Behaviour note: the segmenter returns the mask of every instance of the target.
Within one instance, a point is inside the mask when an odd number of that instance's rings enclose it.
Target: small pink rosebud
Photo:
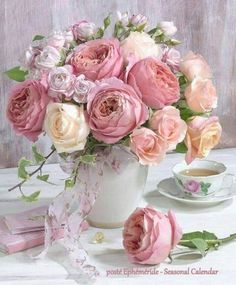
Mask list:
[[[147,24],[147,17],[141,14],[136,14],[138,15],[133,15],[130,19],[130,23],[135,26],[137,27],[144,26]]]

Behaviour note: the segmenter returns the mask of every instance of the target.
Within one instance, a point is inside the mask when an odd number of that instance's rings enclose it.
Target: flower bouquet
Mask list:
[[[218,144],[221,134],[221,127],[217,116],[211,116],[211,112],[217,105],[216,91],[212,81],[212,72],[203,57],[190,51],[186,56],[182,57],[176,47],[180,42],[173,37],[177,30],[172,22],[160,22],[155,28],[149,28],[147,18],[140,14],[131,16],[119,13],[112,37],[104,37],[107,28],[111,23],[110,15],[104,19],[103,26],[98,28],[93,22],[81,21],[62,31],[55,32],[48,36],[36,35],[20,60],[20,65],[6,72],[9,78],[20,82],[12,89],[7,108],[7,116],[17,134],[24,136],[33,142],[37,141],[40,134],[47,134],[52,141],[52,151],[46,156],[40,153],[34,143],[32,147],[35,162],[40,165],[30,174],[26,167],[34,163],[24,157],[19,161],[18,172],[21,182],[10,190],[19,188],[25,201],[34,201],[39,197],[39,191],[27,196],[22,190],[22,186],[32,175],[37,174],[38,179],[48,182],[49,176],[42,173],[42,167],[50,156],[55,152],[71,166],[66,169],[71,173],[65,181],[65,189],[72,187],[72,191],[63,191],[54,201],[50,207],[46,219],[46,233],[45,244],[46,250],[57,238],[57,230],[62,224],[66,224],[65,245],[74,264],[79,264],[85,254],[75,241],[75,236],[79,236],[81,224],[91,210],[98,194],[105,163],[117,169],[127,162],[127,156],[131,155],[142,165],[156,165],[162,161],[169,150],[186,153],[185,159],[189,164],[195,157],[202,158],[207,156],[210,150]],[[71,214],[72,204],[78,201],[78,207]],[[112,149],[118,150],[111,155]]]

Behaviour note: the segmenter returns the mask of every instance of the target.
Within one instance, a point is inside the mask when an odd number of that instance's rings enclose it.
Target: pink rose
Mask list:
[[[124,83],[120,80],[116,78],[110,78],[97,83],[99,84],[92,89],[88,95],[88,101],[87,108],[89,124],[94,137],[98,140],[107,143],[115,143],[131,132],[146,121],[148,117],[148,108],[143,103],[132,87]]]
[[[197,77],[195,78],[194,78],[190,85],[185,89],[185,97],[188,105],[190,109],[196,112],[210,112],[212,109],[217,107],[217,99],[216,90],[211,80],[207,79],[204,79]]]
[[[167,66],[159,60],[155,58],[150,57],[139,61],[132,66],[127,72],[126,77],[126,82],[130,85],[142,96],[142,100],[151,108],[160,109],[167,105],[170,105],[175,102],[179,100],[180,94],[179,86],[177,78],[175,76]]]
[[[176,72],[179,71],[179,67],[180,61],[181,58],[180,53],[177,49],[173,48],[170,48],[166,47],[163,52],[162,61],[168,65],[172,71],[172,72]]]
[[[108,39],[99,39],[97,40],[92,40],[78,46],[68,59],[70,63],[74,68],[74,72],[78,75],[83,74],[87,77],[86,78],[94,81],[114,76],[119,78],[123,65],[123,59],[120,53],[119,41],[116,39],[106,40]]]
[[[130,146],[133,152],[138,156],[140,164],[145,165],[155,165],[159,163],[164,159],[166,152],[167,148],[167,144],[163,138],[159,136],[151,130],[143,127],[139,129],[135,129],[130,136]]]
[[[209,66],[205,60],[201,55],[193,53],[192,51],[188,51],[190,52],[181,60],[180,65],[180,71],[186,76],[189,81],[191,81],[196,77],[208,78],[212,78],[212,74]]]
[[[84,20],[82,21],[81,21],[72,26],[72,32],[75,40],[83,41],[87,41],[90,38],[96,33],[98,29],[94,23]]]
[[[195,158],[203,158],[207,156],[212,148],[213,148],[219,143],[222,131],[222,129],[217,116],[213,116],[209,118],[196,116],[191,119],[188,123],[188,128],[185,140],[185,143],[188,149],[185,160],[188,164],[192,162]]]
[[[170,210],[167,215],[159,212],[150,206],[145,208],[137,208],[130,216],[125,223],[123,233],[123,243],[125,251],[132,263],[147,264],[152,265],[161,263],[167,258],[171,250],[178,244],[181,239],[182,235],[182,230],[178,224],[175,217],[174,213]]]
[[[20,83],[13,88],[11,92],[10,97],[7,108],[7,116],[17,134],[25,135],[30,141],[36,141],[39,135],[42,131],[42,129],[46,108],[50,100],[47,94],[45,87],[38,81],[31,80],[27,80],[21,83]]]
[[[174,107],[170,106],[166,106],[161,110],[156,111],[152,116],[149,122],[150,127],[155,133],[163,138],[167,141],[168,146],[168,150],[172,150],[175,149],[176,145],[184,140],[186,134],[187,128],[187,124],[181,119],[179,110]]]

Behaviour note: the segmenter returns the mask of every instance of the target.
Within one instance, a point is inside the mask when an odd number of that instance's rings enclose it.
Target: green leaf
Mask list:
[[[75,184],[75,179],[73,178],[69,178],[65,180],[65,188],[67,189],[68,188],[72,188]]]
[[[200,238],[194,238],[196,239],[192,239],[191,241],[195,247],[199,250],[203,257],[204,255],[205,257],[206,251],[208,249],[208,245],[206,241],[204,239]]]
[[[143,31],[146,25],[146,23],[144,23],[144,24],[137,27],[136,30],[136,31],[141,32]]]
[[[44,156],[38,152],[36,145],[32,145],[32,150],[34,157],[35,160],[37,164],[46,160]]]
[[[23,179],[25,180],[29,179],[30,176],[29,175],[25,168],[28,166],[32,165],[32,161],[28,160],[27,159],[23,157],[23,159],[22,157],[18,163],[18,177]]]
[[[169,39],[165,41],[165,45],[166,44],[170,46],[175,46],[180,44],[182,43],[178,40],[174,39]]]
[[[184,142],[177,144],[175,151],[179,153],[186,153],[188,149]]]
[[[42,35],[35,35],[32,41],[43,40],[41,39],[46,38]]]
[[[203,233],[202,237],[203,237],[204,240],[217,240],[218,238],[215,234],[204,230]]]
[[[11,79],[16,81],[21,82],[25,80],[25,77],[28,73],[28,71],[24,71],[20,69],[20,66],[17,66],[9,70],[3,73],[5,74]]]
[[[89,155],[84,155],[79,157],[79,159],[82,163],[89,164],[96,162],[96,155],[92,155],[88,154]]]
[[[96,34],[94,36],[93,35],[91,39],[97,39],[102,38],[104,34],[104,30],[101,28],[99,28]]]
[[[193,231],[195,232],[185,233],[183,234],[182,237],[183,240],[189,240],[195,238],[201,238],[202,236],[202,232],[200,231]]]
[[[22,200],[24,200],[26,202],[32,202],[37,201],[40,194],[40,191],[37,191],[28,196],[24,195],[22,196]]]
[[[104,22],[104,30],[110,25],[111,21],[110,15],[109,15],[104,19],[103,24]]]
[[[37,178],[38,179],[45,182],[48,182],[49,174],[44,174],[46,175],[38,175]]]

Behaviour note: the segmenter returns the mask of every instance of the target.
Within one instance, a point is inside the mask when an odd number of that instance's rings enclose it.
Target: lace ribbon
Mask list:
[[[88,256],[79,239],[82,231],[82,224],[90,212],[98,196],[101,189],[101,181],[103,174],[104,164],[106,164],[119,174],[127,165],[129,160],[133,159],[137,160],[135,156],[128,150],[130,149],[120,146],[113,146],[97,153],[96,165],[80,164],[78,174],[76,185],[73,189],[64,191],[57,196],[50,205],[48,210],[48,214],[45,219],[45,239],[44,250],[37,256],[34,258],[41,258],[45,256],[52,245],[61,238],[61,226],[63,223],[64,233],[64,238],[59,242],[66,248],[71,262],[74,267],[80,269],[91,278],[100,275],[96,268],[88,263],[87,258]]]

